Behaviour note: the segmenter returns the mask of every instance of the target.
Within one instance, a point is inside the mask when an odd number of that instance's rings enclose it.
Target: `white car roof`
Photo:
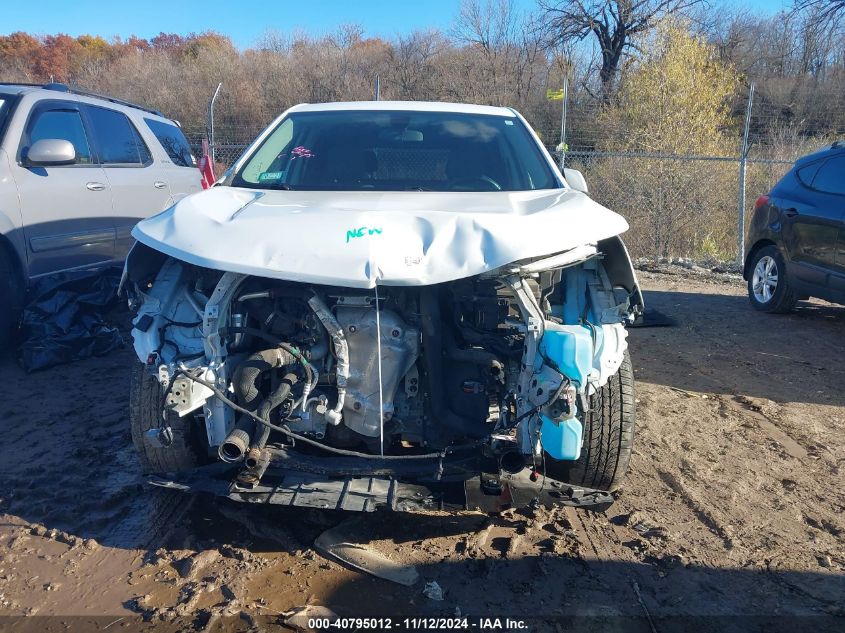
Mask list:
[[[510,108],[493,106],[439,102],[411,101],[357,101],[353,102],[343,102],[308,104],[301,104],[291,107],[288,112],[357,111],[402,111],[425,112],[444,112],[489,115],[507,117],[515,117],[515,112]]]

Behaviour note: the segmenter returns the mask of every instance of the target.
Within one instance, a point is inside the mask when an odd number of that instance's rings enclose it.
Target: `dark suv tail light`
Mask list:
[[[759,209],[760,207],[769,202],[769,196],[767,195],[760,195],[755,202],[754,207],[755,210]]]

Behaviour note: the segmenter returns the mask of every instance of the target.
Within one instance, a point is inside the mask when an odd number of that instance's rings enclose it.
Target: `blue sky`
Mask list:
[[[182,34],[214,30],[230,36],[240,48],[250,47],[268,28],[287,32],[299,29],[315,34],[325,33],[344,23],[362,24],[367,36],[390,36],[415,30],[433,27],[448,29],[456,16],[460,5],[460,0],[418,0],[414,2],[399,0],[278,0],[267,2],[245,2],[207,0],[203,2],[180,0],[145,0],[141,3],[111,0],[39,0],[34,4],[12,0],[5,0],[0,21],[0,34],[22,31],[39,34],[67,33],[71,35],[92,34],[107,37],[136,35],[147,38],[164,31]],[[773,14],[789,0],[746,0],[735,4]],[[515,0],[518,6],[527,9],[535,8],[535,0]]]

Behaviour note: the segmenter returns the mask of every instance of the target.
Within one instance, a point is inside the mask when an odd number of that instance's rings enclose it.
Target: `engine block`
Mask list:
[[[336,316],[344,331],[349,346],[350,364],[350,374],[347,381],[347,395],[343,412],[343,423],[354,432],[370,437],[379,437],[382,415],[385,422],[390,420],[394,412],[394,396],[401,380],[414,364],[419,354],[419,330],[406,324],[396,313],[385,309],[380,312],[382,393],[384,410],[379,414],[378,332],[375,309],[368,307],[354,307],[338,306]]]

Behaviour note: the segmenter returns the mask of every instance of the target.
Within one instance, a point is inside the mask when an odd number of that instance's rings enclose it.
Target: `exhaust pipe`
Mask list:
[[[257,447],[251,447],[248,451],[244,460],[245,466],[249,469],[256,469],[264,457],[266,456],[262,454],[267,452]]]
[[[526,460],[524,455],[518,450],[508,450],[501,455],[499,459],[499,466],[502,471],[513,474],[517,474],[523,470],[526,466]]]
[[[238,475],[237,480],[239,485],[249,488],[255,488],[260,482],[270,463],[270,452],[266,449],[260,449],[253,447],[248,452],[245,461],[246,468]]]

